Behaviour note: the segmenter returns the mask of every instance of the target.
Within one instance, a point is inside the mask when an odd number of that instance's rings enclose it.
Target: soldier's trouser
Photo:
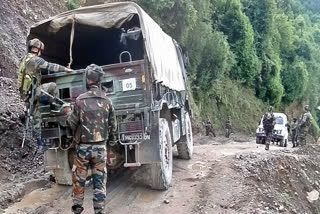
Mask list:
[[[299,130],[298,137],[297,141],[298,145],[302,146],[306,145],[306,143],[307,131],[302,130],[301,133]]]
[[[297,131],[296,130],[292,130],[292,141],[293,147],[296,147],[297,145]]]
[[[40,138],[41,136],[41,116],[38,105],[35,105],[34,108],[34,110],[32,114],[33,133],[33,136],[36,138]]]
[[[226,128],[225,133],[225,137],[229,138],[231,133],[231,129],[230,128]]]
[[[265,132],[266,136],[266,148],[268,151],[269,147],[271,141],[272,135],[272,131],[267,131]]]
[[[79,207],[83,208],[84,192],[85,184],[89,167],[91,167],[92,171],[93,186],[94,192],[93,201],[94,213],[97,214],[104,213],[105,208],[106,190],[106,182],[107,178],[106,169],[106,145],[97,145],[81,144],[77,146],[76,152],[77,154],[74,160],[74,164],[72,172],[73,192],[73,207]]]

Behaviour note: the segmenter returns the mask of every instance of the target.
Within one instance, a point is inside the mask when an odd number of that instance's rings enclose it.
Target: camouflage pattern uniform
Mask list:
[[[272,111],[272,107],[270,106],[268,110],[264,115],[263,120],[263,126],[266,136],[266,145],[265,149],[268,150],[269,150],[269,147],[272,136],[272,134],[274,127],[275,123],[275,119]]]
[[[297,145],[297,124],[298,126],[297,119],[295,118],[293,118],[293,121],[292,121],[290,126],[291,130],[291,134],[293,147],[296,147]]]
[[[110,141],[114,140],[115,126],[115,119],[113,106],[111,101],[100,89],[97,85],[103,73],[102,69],[98,66],[94,65],[90,65],[87,69],[87,79],[93,79],[96,83],[89,86],[89,91],[79,96],[76,100],[73,111],[68,117],[68,123],[73,131],[74,135],[74,139],[77,144],[76,151],[76,156],[74,163],[72,176],[73,186],[73,202],[72,211],[75,213],[81,213],[83,210],[83,206],[85,182],[87,177],[88,169],[91,168],[92,172],[94,195],[93,200],[94,212],[97,214],[104,213],[106,193],[106,180],[107,176],[106,165],[106,145],[108,139]],[[100,77],[95,76],[91,77],[92,72],[95,72],[101,75]]]
[[[225,135],[228,139],[232,131],[232,125],[230,117],[229,117],[227,121],[226,120],[225,128],[226,130]]]
[[[207,122],[205,124],[206,132],[206,136],[212,136],[216,137],[213,127],[210,121],[211,120],[207,120]]]
[[[309,107],[307,104],[304,108],[304,112],[305,111],[301,116],[298,125],[298,134],[297,132],[298,137],[297,144],[302,146],[306,145],[306,139],[309,129],[310,126],[312,121],[312,116],[310,112],[309,111]]]
[[[30,76],[33,80],[35,89],[37,91],[41,84],[41,76],[47,74],[51,73],[64,72],[68,69],[67,68],[63,66],[45,61],[44,59],[38,56],[34,53],[29,53],[20,60],[20,64],[26,63],[25,74]],[[33,135],[37,140],[37,142],[39,146],[43,146],[43,144],[41,138],[41,116],[39,110],[39,105],[37,101],[37,99],[34,100],[35,104],[33,110],[31,113],[33,117],[32,123],[33,125]],[[40,40],[36,39],[30,41],[36,41],[34,47],[44,49],[44,45],[43,44]],[[27,104],[29,101],[30,97],[25,97],[22,93],[21,96]],[[19,79],[18,78],[18,83],[23,80]]]

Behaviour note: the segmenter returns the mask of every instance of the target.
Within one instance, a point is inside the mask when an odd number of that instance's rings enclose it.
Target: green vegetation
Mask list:
[[[263,110],[263,106],[272,105],[278,108],[285,109],[293,103],[307,103],[311,106],[313,115],[318,123],[320,114],[316,114],[316,108],[320,103],[320,66],[319,62],[320,52],[320,0],[184,0],[136,0],[162,27],[165,31],[173,37],[187,50],[192,65],[188,68],[189,78],[198,113],[205,117],[209,116],[218,124],[230,114],[234,121],[253,120],[258,120],[259,115],[254,114]],[[239,122],[238,129],[246,130],[245,124]]]
[[[80,3],[79,0],[67,0],[66,3],[66,8],[67,6],[68,10],[71,10],[76,9],[80,7]]]

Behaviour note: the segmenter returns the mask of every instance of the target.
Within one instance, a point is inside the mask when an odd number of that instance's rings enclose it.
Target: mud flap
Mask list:
[[[158,111],[152,111],[150,115],[151,125],[151,129],[150,140],[146,140],[142,142],[139,146],[136,147],[136,158],[141,164],[145,164],[156,163],[160,162],[159,140],[159,124],[160,112]]]
[[[72,176],[71,167],[69,163],[68,151],[64,151],[59,149],[54,149],[50,150],[45,151],[45,166],[46,170],[53,170],[56,181],[59,184],[68,185],[72,185]]]

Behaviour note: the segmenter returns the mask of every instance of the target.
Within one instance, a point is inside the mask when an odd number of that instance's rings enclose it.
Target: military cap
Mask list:
[[[90,64],[92,65],[87,66],[86,71],[86,75],[87,79],[88,79],[96,83],[100,83],[101,80],[104,73],[102,68],[99,66],[95,64]]]

